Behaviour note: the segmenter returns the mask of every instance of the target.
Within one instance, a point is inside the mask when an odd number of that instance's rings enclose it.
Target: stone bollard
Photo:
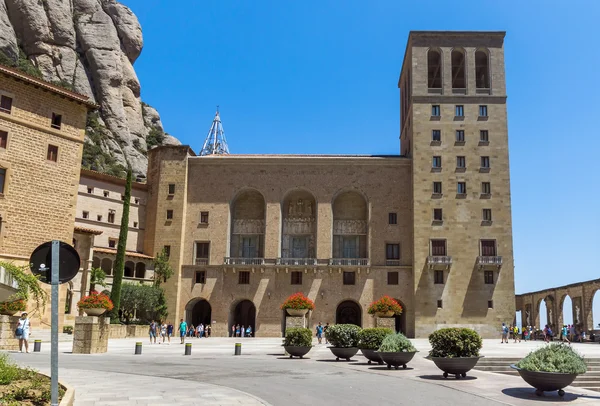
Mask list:
[[[185,346],[185,351],[184,355],[191,355],[192,345],[192,343],[186,343]]]
[[[40,352],[41,350],[41,346],[42,340],[35,340],[34,343],[34,352]]]
[[[141,355],[142,353],[142,342],[136,342],[135,349],[135,355]]]
[[[235,343],[235,350],[234,355],[241,355],[242,344],[240,343]]]

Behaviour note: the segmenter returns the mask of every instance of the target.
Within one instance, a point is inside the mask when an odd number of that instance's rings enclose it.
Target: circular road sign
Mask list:
[[[34,250],[30,258],[30,265],[32,273],[39,276],[40,281],[47,284],[51,284],[52,247],[52,241],[41,244]],[[76,276],[80,267],[80,258],[76,250],[70,245],[60,241],[59,256],[59,284],[66,283]]]

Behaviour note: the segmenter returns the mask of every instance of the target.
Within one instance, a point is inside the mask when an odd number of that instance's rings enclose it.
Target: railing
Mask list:
[[[196,258],[195,261],[195,265],[208,265],[208,258]]]
[[[399,266],[400,264],[400,260],[386,260],[386,266]]]
[[[370,262],[368,258],[333,258],[329,260],[329,265],[340,266],[369,266],[369,262]]]
[[[500,256],[478,256],[477,259],[477,265],[482,266],[486,265],[497,266],[499,267],[502,266],[502,257]]]
[[[276,263],[277,265],[298,266],[313,266],[317,265],[317,260],[314,258],[277,258]]]
[[[264,265],[265,261],[264,258],[245,258],[225,257],[223,262],[227,265]]]
[[[450,256],[428,256],[427,261],[428,265],[444,265],[448,266],[452,264],[452,257]]]

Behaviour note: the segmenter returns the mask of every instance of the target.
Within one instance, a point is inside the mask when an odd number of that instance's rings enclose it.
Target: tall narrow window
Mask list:
[[[195,276],[195,283],[200,284],[205,284],[206,282],[206,271],[196,271]]]
[[[482,220],[485,222],[492,222],[492,210],[490,209],[483,209],[482,214]]]
[[[442,160],[441,156],[434,156],[432,162],[432,167],[438,169],[442,167]]]
[[[391,225],[396,225],[397,223],[397,213],[393,212],[390,212],[388,215],[388,223]]]
[[[432,105],[432,114],[430,114],[434,117],[440,117],[440,105]]]
[[[484,142],[485,143],[489,142],[489,135],[488,130],[480,130],[480,142]]]
[[[343,284],[346,285],[355,285],[356,280],[356,276],[355,272],[344,271],[343,274]]]
[[[399,279],[399,273],[396,271],[391,271],[387,273],[387,284],[390,285],[398,285]]]
[[[464,143],[465,141],[465,135],[464,130],[456,130],[456,142],[460,143]]]
[[[491,193],[491,183],[489,182],[482,182],[482,188],[481,193],[485,195],[490,195]]]
[[[487,156],[482,156],[481,159],[481,168],[484,169],[489,169],[490,167],[490,158]]]
[[[399,261],[400,257],[399,246],[399,244],[386,244],[386,260],[389,261]]]
[[[4,194],[5,192],[6,174],[6,169],[4,168],[0,168],[0,194]]]
[[[248,271],[240,271],[239,274],[239,278],[238,283],[241,284],[250,284],[250,272]]]
[[[455,108],[455,116],[458,117],[464,117],[464,105],[456,105]]]
[[[206,242],[196,242],[195,257],[195,264],[198,265],[206,265],[208,264],[210,243]]]
[[[54,162],[57,162],[58,150],[58,146],[50,145],[48,145],[47,154],[47,160]]]
[[[291,284],[294,285],[302,285],[302,272],[300,271],[292,271],[291,274]]]
[[[111,209],[110,208],[108,215],[108,222],[110,223],[114,223],[115,221],[115,210]]]
[[[61,128],[62,120],[62,115],[54,113],[52,113],[51,123],[51,127],[55,129],[59,129]]]
[[[85,219],[89,219],[89,212],[87,211],[83,211],[82,214],[82,218]]]
[[[475,54],[475,63],[476,67],[475,71],[476,79],[476,88],[490,89],[489,61],[488,54],[484,51],[479,50]]]
[[[442,194],[442,182],[438,182],[433,182],[433,194]]]
[[[480,241],[481,247],[481,256],[496,256],[496,241],[494,240],[482,240]]]
[[[446,240],[431,240],[431,255],[434,256],[446,256]]]
[[[465,169],[466,167],[466,160],[465,156],[457,156],[457,163],[456,165],[457,169]]]
[[[443,212],[441,208],[435,208],[433,211],[433,221],[436,222],[442,222],[443,220]]]
[[[494,272],[492,271],[484,271],[484,280],[485,284],[493,284],[494,282]]]
[[[208,224],[209,220],[209,212],[201,212],[200,217],[200,223],[204,224]]]
[[[1,95],[3,96],[0,96],[0,111],[6,113],[10,114],[12,109],[12,98],[5,95]]]
[[[175,184],[169,184],[168,187],[168,194],[170,195],[174,195],[175,193]]]
[[[487,105],[480,105],[479,108],[479,116],[482,117],[488,117],[488,110]]]
[[[439,51],[435,50],[428,50],[428,88],[433,89],[442,89],[442,70],[441,55]]]
[[[168,220],[172,220],[173,218],[173,210],[167,210],[166,213],[166,219]]]
[[[7,147],[7,143],[8,133],[5,131],[0,131],[0,148],[2,149],[6,149]]]
[[[442,270],[435,270],[434,273],[434,283],[437,284],[444,284],[444,271]]]
[[[117,244],[118,239],[109,238],[108,242],[109,246],[109,248],[115,248]]]
[[[169,258],[170,258],[171,252],[171,246],[169,245],[164,245],[163,247],[163,251],[166,257]]]
[[[441,130],[432,130],[432,141],[436,142],[440,142],[441,140]]]
[[[466,182],[458,182],[457,185],[457,194],[462,195],[466,194],[467,193],[466,188]]]
[[[453,50],[451,54],[452,68],[452,89],[466,89],[465,61],[465,55],[463,51],[457,50]]]
[[[442,300],[437,300],[437,306],[439,309],[443,308],[443,305]]]

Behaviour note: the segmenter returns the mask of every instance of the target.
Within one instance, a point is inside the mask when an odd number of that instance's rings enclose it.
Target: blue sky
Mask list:
[[[135,65],[142,87],[142,99],[159,110],[166,130],[197,151],[201,147],[218,104],[232,153],[344,153],[395,154],[399,152],[399,93],[397,83],[409,30],[507,30],[505,42],[514,234],[516,291],[523,292],[600,277],[599,270],[600,228],[597,156],[600,146],[597,122],[600,62],[597,46],[600,1],[432,1],[422,2],[386,1],[208,1],[125,0],[141,21],[146,46]]]

